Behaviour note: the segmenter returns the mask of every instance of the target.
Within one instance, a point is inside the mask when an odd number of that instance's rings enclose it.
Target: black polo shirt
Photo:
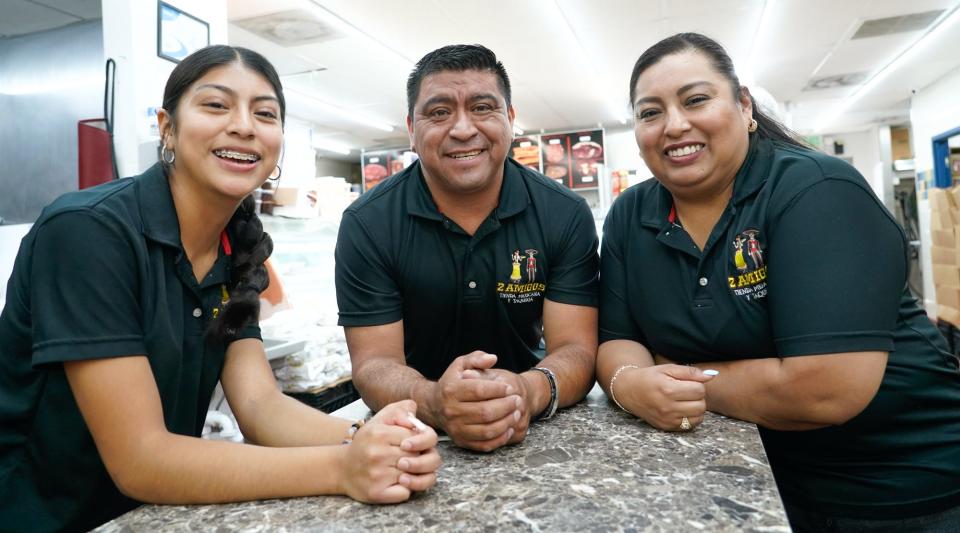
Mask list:
[[[535,353],[541,340],[544,297],[558,303],[597,306],[597,236],[593,216],[582,198],[512,160],[507,160],[498,205],[472,236],[438,211],[417,163],[385,181],[359,199],[344,212],[336,248],[336,284],[340,326],[377,326],[403,320],[406,363],[430,379],[438,379],[453,359],[477,349],[498,355],[497,367],[517,372],[527,370],[539,360]]]
[[[673,360],[686,363],[868,351],[891,352],[880,391],[862,413],[840,426],[811,431],[786,432],[760,429],[783,499],[799,506],[841,516],[868,518],[902,517],[929,513],[960,503],[960,376],[941,336],[906,289],[907,264],[905,235],[856,170],[842,161],[814,152],[764,140],[753,140],[746,161],[735,178],[733,196],[701,252],[672,214],[672,196],[654,179],[628,189],[618,198],[605,221],[601,266],[600,342],[629,338]]]
[[[110,479],[74,399],[63,369],[62,362],[146,354],[156,379],[168,431],[185,435],[200,436],[211,395],[224,364],[225,344],[205,339],[205,328],[221,298],[221,285],[229,280],[230,258],[222,252],[209,274],[199,285],[181,245],[178,221],[165,174],[158,164],[140,176],[65,195],[46,208],[22,242],[16,259],[0,324],[0,529],[41,531],[90,529],[135,507],[138,503],[123,496]],[[259,337],[259,327],[248,327],[239,337]]]

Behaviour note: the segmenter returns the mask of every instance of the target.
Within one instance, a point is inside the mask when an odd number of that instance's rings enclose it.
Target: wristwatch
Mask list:
[[[531,370],[538,371],[542,373],[546,376],[550,386],[550,400],[547,407],[540,413],[533,418],[534,421],[545,420],[551,418],[557,411],[559,399],[556,378],[554,373],[550,369],[542,367],[532,367]]]

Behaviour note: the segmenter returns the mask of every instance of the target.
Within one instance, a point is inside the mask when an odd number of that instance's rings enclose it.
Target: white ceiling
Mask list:
[[[101,18],[101,0],[0,0],[0,38],[16,36],[55,28],[82,21]]]
[[[264,53],[285,74],[322,70],[283,78],[286,86],[298,92],[291,99],[289,114],[313,121],[316,138],[359,148],[405,145],[405,80],[415,61],[431,50],[451,43],[481,43],[492,49],[504,63],[511,78],[518,125],[529,132],[603,126],[609,129],[628,128],[620,120],[629,117],[627,87],[632,65],[642,51],[664,37],[680,31],[698,31],[720,40],[734,58],[742,75],[752,67],[755,81],[749,85],[766,89],[780,105],[784,118],[799,131],[852,131],[877,122],[907,122],[910,92],[925,86],[960,66],[960,27],[954,27],[906,65],[894,72],[841,114],[836,107],[859,86],[803,91],[813,78],[858,73],[866,80],[926,33],[926,29],[852,40],[854,33],[866,20],[956,8],[957,0],[599,0],[404,0],[273,0],[228,0],[231,44],[251,47]],[[237,21],[295,9],[304,10],[299,16],[339,30],[343,38],[285,48],[239,27]],[[317,100],[394,127],[391,132],[371,128],[319,107]],[[759,21],[766,5],[769,11],[762,28]]]
[[[939,10],[950,13],[960,2],[953,0],[492,0],[228,0],[229,42],[263,52],[282,74],[288,100],[288,114],[312,123],[316,142],[352,147],[350,159],[358,160],[359,150],[405,145],[405,81],[415,61],[434,48],[453,43],[482,43],[496,52],[511,76],[518,126],[529,132],[585,128],[600,125],[612,130],[630,128],[626,89],[632,65],[643,50],[664,37],[680,31],[698,31],[720,40],[734,58],[745,85],[766,89],[777,102],[786,121],[799,131],[854,131],[878,122],[906,123],[910,94],[960,67],[960,24],[954,24],[851,105],[840,106],[860,85],[803,91],[812,80],[830,76],[857,75],[866,80],[923,36],[926,29],[851,40],[864,21]],[[1,0],[0,39],[100,17],[100,0]],[[271,22],[258,17],[272,15],[275,40],[305,37],[318,28],[329,34],[318,42],[282,45],[259,35]],[[755,82],[748,81],[751,68]]]

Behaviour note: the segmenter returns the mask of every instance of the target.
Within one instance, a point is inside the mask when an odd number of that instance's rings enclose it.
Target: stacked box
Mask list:
[[[936,299],[938,306],[938,318],[960,327],[960,186],[949,189],[931,188],[929,192],[931,211],[931,255],[933,267],[933,279],[936,291]]]

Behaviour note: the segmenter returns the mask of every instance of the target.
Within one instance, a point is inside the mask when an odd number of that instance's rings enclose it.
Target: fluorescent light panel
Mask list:
[[[297,94],[310,100],[312,104],[320,108],[325,112],[332,114],[346,120],[373,128],[388,132],[394,131],[394,127],[391,125],[373,118],[351,111],[345,109],[320,99],[315,96],[304,91],[287,87],[283,91]]]
[[[324,139],[313,139],[311,146],[315,149],[347,155],[351,154],[351,148],[348,146],[337,142]]]
[[[954,7],[937,22],[933,27],[904,50],[890,60],[875,74],[853,93],[847,97],[834,109],[823,116],[815,129],[821,131],[832,123],[838,117],[887,78],[895,71],[922,52],[927,45],[943,34],[960,20],[960,5]]]
[[[595,91],[600,95],[602,99],[609,102],[610,100],[601,88],[600,75],[590,58],[577,33],[570,22],[569,18],[558,0],[553,0],[554,8],[562,20],[568,32],[576,44],[576,48],[579,52],[579,56],[584,67],[593,74],[593,86]],[[613,103],[607,103],[608,112],[622,124],[627,124],[629,116],[623,106]],[[619,100],[616,97],[613,101]]]

